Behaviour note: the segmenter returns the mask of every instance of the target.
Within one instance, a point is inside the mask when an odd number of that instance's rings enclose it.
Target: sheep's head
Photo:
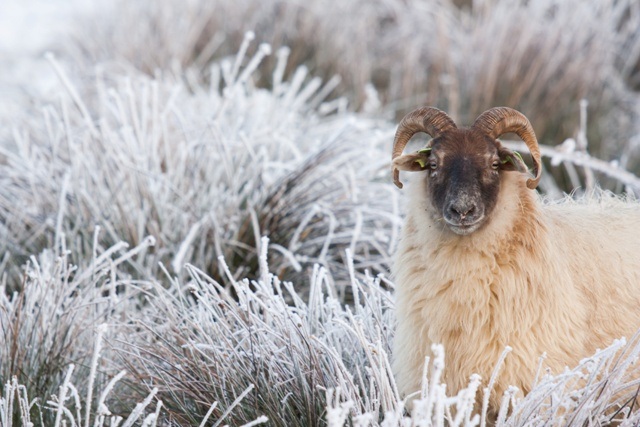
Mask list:
[[[528,169],[518,154],[502,146],[497,139],[500,135],[511,132],[517,134],[528,146],[534,162],[534,177],[527,180],[526,187],[533,189],[537,188],[541,173],[540,154],[536,138],[531,125],[526,117],[517,111],[506,107],[493,108],[481,114],[470,128],[459,129],[447,114],[435,108],[427,107],[412,111],[402,119],[395,136],[392,160],[394,182],[400,189],[399,171],[426,171],[428,197],[438,218],[443,220],[452,232],[461,235],[467,235],[477,230],[487,221],[497,202],[502,172],[507,171],[519,171],[525,173]],[[412,154],[403,154],[404,147],[416,132],[425,132],[433,138],[424,149]]]

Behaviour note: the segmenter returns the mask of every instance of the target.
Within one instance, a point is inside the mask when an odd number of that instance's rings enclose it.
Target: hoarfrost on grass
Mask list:
[[[626,170],[633,166],[638,145],[626,138],[634,133],[637,103],[625,84],[637,84],[639,49],[638,6],[630,0],[594,5],[578,1],[474,2],[469,9],[456,9],[448,2],[348,2],[334,9],[319,1],[262,3],[182,1],[125,3],[117,21],[108,16],[75,45],[82,58],[106,57],[90,78],[69,66],[69,49],[60,49],[46,60],[60,82],[56,102],[30,105],[21,120],[0,131],[0,248],[2,252],[0,294],[0,367],[0,425],[154,425],[166,422],[230,424],[398,426],[448,425],[475,426],[494,421],[481,416],[482,392],[477,375],[457,396],[448,396],[441,377],[444,349],[435,346],[433,358],[425,363],[423,393],[409,402],[399,398],[390,368],[390,342],[393,337],[393,285],[384,275],[397,241],[401,215],[397,192],[390,183],[388,153],[395,125],[380,118],[425,102],[438,105],[466,121],[492,103],[519,104],[543,135],[566,135],[542,141],[569,141],[558,149],[542,147],[553,168],[542,188],[551,194],[561,192],[560,174],[590,190],[596,177],[611,176],[614,188],[638,194],[638,178]],[[640,422],[635,400],[640,384],[626,374],[635,368],[640,347],[637,337],[617,343],[554,378],[545,374],[543,359],[532,391],[524,398],[509,388],[495,424],[509,426],[557,424],[598,425],[620,417],[624,426]],[[612,146],[621,147],[618,165],[591,157],[586,150],[597,153],[602,130],[613,129]],[[275,28],[292,44],[287,48],[269,34]],[[361,18],[353,25],[343,25],[355,12]],[[470,55],[490,45],[492,55]],[[532,55],[554,52],[549,62]],[[349,102],[364,113],[349,112]],[[277,27],[267,23],[279,16]],[[311,48],[312,60],[302,55]]]
[[[337,73],[342,83],[335,88],[334,96],[346,96],[353,106],[363,111],[380,111],[387,117],[400,116],[419,105],[434,105],[446,110],[456,122],[469,123],[483,111],[492,106],[504,105],[518,108],[530,118],[541,141],[550,145],[572,137],[579,124],[579,99],[589,98],[592,117],[588,130],[592,145],[591,152],[607,160],[625,150],[637,169],[639,152],[628,151],[627,140],[639,132],[637,91],[640,85],[640,4],[633,0],[584,2],[579,0],[534,0],[447,1],[351,0],[328,8],[323,0],[279,0],[267,2],[224,0],[165,1],[160,8],[153,0],[118,3],[118,17],[87,23],[79,30],[83,36],[66,46],[65,53],[78,62],[104,61],[113,64],[130,64],[150,74],[159,69],[195,69],[193,80],[206,81],[217,73],[209,71],[211,62],[231,56],[245,45],[244,32],[251,29],[256,40],[268,42],[276,51],[286,44],[290,60],[283,72],[294,76],[304,64],[310,74],[328,79]],[[271,86],[270,71],[275,59],[267,59],[254,77],[260,86]],[[379,110],[374,98],[381,100]],[[372,86],[378,96],[372,97]]]
[[[10,183],[0,191],[3,249],[11,254],[17,266],[30,254],[50,245],[74,245],[73,259],[81,264],[91,252],[96,223],[103,229],[99,242],[108,246],[123,239],[136,245],[151,234],[158,241],[153,250],[144,249],[138,263],[130,266],[140,273],[162,261],[179,274],[186,262],[197,264],[219,278],[225,276],[213,266],[217,258],[223,255],[236,278],[256,273],[259,237],[267,233],[280,251],[271,253],[270,263],[282,274],[290,272],[293,277],[316,262],[333,271],[337,280],[347,275],[339,273],[345,247],[351,248],[357,267],[385,271],[398,234],[399,220],[396,197],[389,185],[372,179],[386,169],[385,143],[393,130],[366,118],[321,115],[309,104],[313,96],[324,92],[314,79],[304,84],[304,73],[299,80],[279,81],[272,91],[252,87],[250,77],[269,50],[264,46],[241,68],[244,52],[240,52],[228,72],[222,61],[223,89],[193,86],[165,75],[154,79],[136,73],[113,79],[99,76],[94,88],[76,88],[52,56],[49,60],[63,81],[59,107],[45,105],[42,118],[34,118],[27,134],[16,132],[13,146],[0,148],[7,161],[0,165],[0,174]],[[12,200],[23,200],[18,207]]]

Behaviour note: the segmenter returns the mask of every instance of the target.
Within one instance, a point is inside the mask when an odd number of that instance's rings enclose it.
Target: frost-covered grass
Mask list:
[[[582,186],[588,193],[598,180],[611,189],[640,194],[640,180],[632,173],[638,137],[632,123],[639,106],[631,89],[640,55],[637,4],[630,1],[603,3],[497,0],[454,7],[448,2],[354,1],[328,8],[326,2],[191,2],[122,2],[117,20],[105,13],[94,30],[46,61],[60,82],[53,101],[36,100],[11,124],[0,118],[0,376],[0,427],[24,425],[291,425],[368,426],[485,425],[490,378],[470,378],[469,388],[451,397],[442,378],[445,349],[436,346],[425,367],[423,392],[410,403],[398,396],[390,366],[394,324],[393,283],[386,277],[402,220],[402,205],[389,177],[390,148],[395,128],[391,114],[428,102],[445,108],[464,124],[481,110],[502,102],[523,110],[540,130],[547,172],[541,188],[553,198],[564,188]],[[514,388],[504,396],[498,426],[599,425],[624,417],[623,426],[640,423],[635,399],[640,383],[633,377],[640,348],[638,337],[628,337],[554,377],[545,371],[543,358],[532,391],[524,398]],[[606,143],[621,148],[612,164],[588,153],[605,153],[590,123],[601,131],[622,124]],[[82,69],[85,59],[102,61]],[[492,54],[473,55],[488,46]]]
[[[171,415],[181,422],[196,425],[208,409],[207,401],[223,402],[212,414],[219,414],[243,391],[250,390],[239,409],[228,417],[232,426],[241,424],[265,414],[271,425],[292,426],[320,425],[323,420],[333,426],[342,426],[348,419],[355,425],[448,425],[471,426],[496,421],[485,415],[493,379],[484,379],[486,386],[475,401],[481,378],[472,375],[468,388],[450,397],[441,378],[444,362],[444,348],[435,345],[432,364],[427,359],[423,392],[413,404],[412,417],[404,413],[405,403],[398,395],[390,368],[390,346],[393,335],[393,295],[381,287],[382,277],[351,278],[355,303],[344,307],[336,297],[336,290],[322,268],[316,269],[310,278],[310,299],[303,302],[292,286],[269,273],[267,261],[268,241],[265,237],[262,242],[260,279],[233,282],[232,288],[237,298],[231,297],[228,290],[194,267],[188,267],[190,277],[186,285],[174,280],[169,288],[157,287],[149,298],[149,313],[131,327],[139,330],[148,339],[124,343],[123,358],[129,361],[129,368],[140,381],[162,388],[158,395]],[[557,425],[596,425],[615,418],[622,419],[636,404],[633,399],[640,386],[640,382],[624,375],[637,368],[640,342],[634,338],[628,345],[622,340],[586,359],[577,367],[554,377],[545,373],[543,356],[533,391],[523,400],[513,388],[504,397],[497,424],[513,426],[541,425],[552,420]],[[640,420],[640,412],[625,420],[632,425]],[[500,361],[496,361],[495,376],[499,375]]]
[[[152,234],[158,243],[132,266],[141,272],[161,261],[177,273],[187,261],[223,278],[215,264],[217,257],[224,255],[235,279],[252,275],[257,269],[256,248],[261,235],[269,235],[274,249],[270,265],[281,275],[294,276],[318,263],[333,271],[336,278],[346,277],[343,265],[344,249],[350,248],[359,270],[385,271],[400,226],[397,194],[385,179],[388,163],[386,145],[394,133],[391,126],[348,114],[329,114],[337,104],[321,104],[327,90],[317,78],[304,83],[305,69],[301,67],[290,82],[281,80],[286,53],[278,53],[282,60],[274,71],[272,90],[253,88],[249,77],[269,48],[265,46],[241,69],[244,54],[239,54],[234,65],[218,67],[220,80],[205,88],[168,77],[150,78],[144,75],[99,76],[92,96],[70,83],[63,85],[59,105],[46,105],[27,129],[16,130],[13,140],[1,149],[6,160],[0,166],[0,194],[1,244],[19,266],[28,255],[53,245],[73,247],[72,258],[80,264],[91,255],[95,225],[104,227],[99,240],[108,246],[122,239],[136,245]],[[61,73],[62,81],[69,80],[53,57],[50,64]]]
[[[10,396],[14,396],[17,403],[14,408],[24,414],[22,420],[28,415],[32,421],[45,420],[48,426],[54,415],[46,410],[53,395],[57,395],[60,401],[64,401],[63,394],[73,398],[76,404],[74,412],[82,409],[78,406],[79,394],[90,396],[94,386],[104,386],[103,378],[96,373],[97,358],[105,324],[121,318],[128,312],[136,311],[136,301],[133,295],[137,294],[140,284],[122,275],[119,269],[143,247],[152,244],[151,238],[138,247],[127,251],[128,245],[122,242],[106,250],[97,245],[89,265],[81,272],[69,263],[69,254],[66,250],[58,248],[45,251],[37,257],[32,257],[24,267],[20,292],[12,292],[7,287],[7,270],[0,291],[0,382],[6,386],[4,393],[4,408],[0,417],[0,425],[10,425],[12,416]],[[69,382],[73,373],[80,381]],[[28,400],[26,396],[35,397],[39,400]]]
[[[366,110],[378,105],[388,117],[404,113],[418,105],[433,105],[444,109],[456,120],[468,123],[490,106],[505,105],[526,111],[541,141],[551,145],[573,136],[578,125],[578,99],[589,98],[591,118],[588,135],[594,142],[592,152],[608,160],[616,157],[629,138],[638,133],[638,84],[640,73],[640,5],[636,0],[609,1],[503,0],[463,1],[460,8],[448,1],[354,0],[328,6],[324,0],[281,0],[262,2],[255,1],[217,0],[163,1],[121,1],[114,8],[118,17],[91,22],[91,31],[83,29],[67,52],[79,61],[107,61],[111,64],[133,66],[152,74],[158,69],[197,68],[199,79],[208,80],[210,60],[232,56],[240,46],[246,31],[254,31],[258,40],[269,42],[276,49],[284,45],[292,50],[286,71],[292,74],[301,63],[326,80],[337,74],[343,79],[334,94],[347,97],[356,108]],[[270,85],[270,69],[276,60],[266,60],[257,78],[261,85]],[[381,104],[370,103],[371,87],[379,92]],[[633,166],[637,171],[639,155],[635,151]]]
[[[256,280],[233,280],[222,257],[219,261],[233,285],[228,289],[190,264],[184,282],[165,274],[136,281],[118,268],[133,259],[137,251],[120,245],[104,250],[97,248],[93,264],[85,269],[70,268],[64,255],[54,260],[48,251],[28,271],[32,288],[52,288],[50,297],[39,299],[41,307],[32,308],[17,295],[2,300],[1,311],[15,314],[8,320],[2,318],[3,330],[15,329],[23,336],[42,331],[59,340],[70,335],[70,328],[86,326],[69,340],[66,355],[52,354],[45,362],[48,372],[42,373],[33,365],[14,368],[14,378],[2,373],[4,389],[0,394],[0,425],[4,427],[22,425],[134,425],[200,425],[301,425],[411,426],[434,425],[474,426],[496,421],[483,416],[492,381],[484,378],[485,390],[477,376],[471,376],[469,387],[450,397],[442,380],[444,349],[435,345],[432,360],[426,360],[423,393],[414,399],[411,417],[404,411],[407,404],[398,395],[390,368],[390,344],[393,337],[393,294],[382,286],[383,276],[350,277],[355,302],[347,307],[341,303],[326,270],[318,265],[309,278],[310,298],[305,302],[290,283],[282,282],[268,270],[269,240],[261,239],[260,274]],[[634,412],[640,381],[627,374],[637,369],[640,344],[636,336],[628,344],[622,340],[582,361],[578,367],[555,376],[545,373],[543,357],[531,392],[523,399],[514,388],[505,394],[496,424],[507,426],[572,425],[602,425],[613,419],[624,419],[623,426],[640,423],[640,411]],[[54,312],[50,325],[32,328],[15,320],[19,308],[23,315]],[[84,309],[97,314],[76,325],[67,324],[64,318]],[[46,375],[51,384],[45,396],[33,386],[36,372]],[[26,354],[52,353],[34,343],[21,349]],[[1,366],[8,366],[12,356],[2,353]],[[62,304],[56,295],[69,294]],[[501,374],[499,360],[494,375]]]

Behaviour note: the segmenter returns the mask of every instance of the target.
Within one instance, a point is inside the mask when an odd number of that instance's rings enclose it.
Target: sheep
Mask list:
[[[424,361],[434,343],[444,344],[446,354],[443,377],[448,393],[455,394],[467,385],[472,374],[478,374],[487,382],[505,346],[513,348],[502,367],[489,402],[490,414],[498,410],[500,397],[511,384],[525,394],[530,390],[542,354],[546,353],[545,365],[555,374],[622,336],[630,337],[640,325],[640,204],[612,196],[580,203],[567,200],[560,203],[544,203],[536,190],[541,174],[541,157],[534,131],[529,121],[521,112],[505,107],[493,108],[481,114],[470,128],[459,128],[447,114],[435,108],[425,107],[405,115],[398,128],[393,145],[392,168],[394,183],[402,189],[398,171],[421,172],[409,188],[407,210],[402,236],[392,269],[395,284],[397,327],[393,347],[393,368],[399,391],[406,397],[420,390]],[[496,138],[506,133],[515,133],[526,143],[533,159],[533,178],[520,156],[502,145]],[[406,144],[416,132],[425,132],[432,137],[426,148],[412,154],[402,154]]]

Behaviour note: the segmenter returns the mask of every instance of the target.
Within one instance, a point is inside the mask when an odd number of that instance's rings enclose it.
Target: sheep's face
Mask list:
[[[498,141],[472,129],[456,129],[432,140],[427,148],[416,153],[404,155],[396,159],[393,164],[401,170],[426,171],[427,189],[427,197],[432,207],[430,213],[435,221],[442,222],[453,232],[459,235],[468,235],[479,229],[487,222],[496,205],[500,188],[501,172],[516,170],[526,172],[526,167],[518,155],[502,146]]]

